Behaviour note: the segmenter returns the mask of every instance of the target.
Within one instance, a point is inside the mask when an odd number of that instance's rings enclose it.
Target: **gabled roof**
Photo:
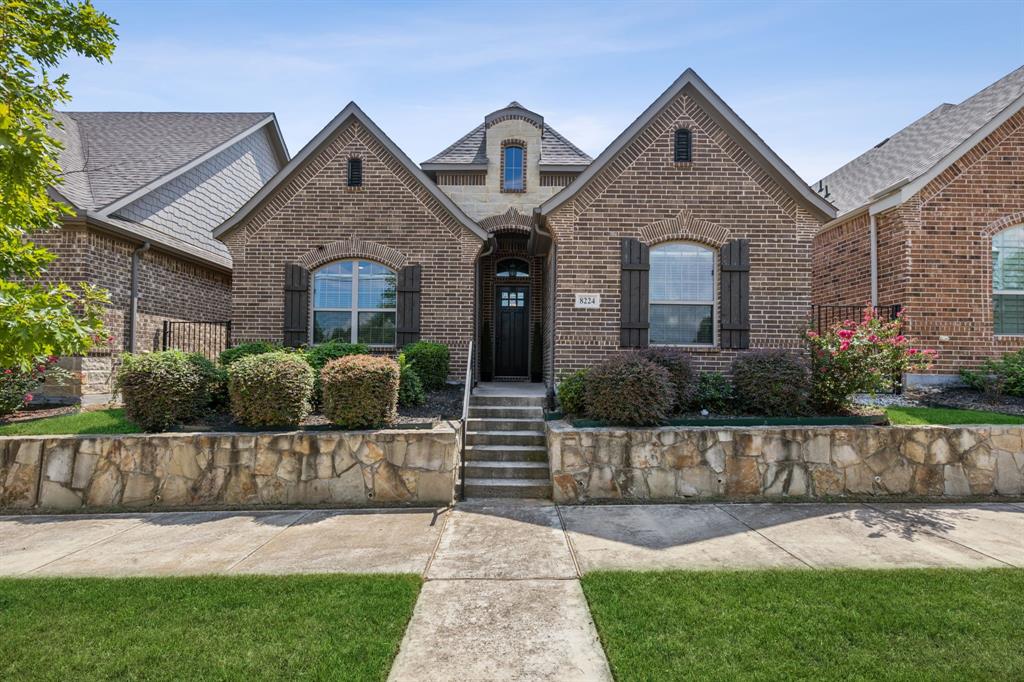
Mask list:
[[[843,214],[867,204],[880,192],[919,179],[938,165],[960,146],[1001,115],[1007,117],[1021,108],[1024,91],[1024,65],[959,104],[942,104],[885,140],[820,180],[822,191],[828,186],[829,198]],[[950,162],[962,155],[960,151]]]
[[[693,70],[689,68],[666,90],[632,123],[569,185],[543,203],[539,208],[541,214],[546,215],[576,194],[624,148],[674,99],[686,88],[690,88],[710,109],[709,113],[734,132],[737,140],[747,151],[763,161],[767,170],[802,203],[827,218],[835,217],[835,208],[811,190],[806,184]]]
[[[230,258],[222,244],[212,239],[212,225],[182,211],[188,202],[210,201],[211,205],[195,208],[212,216],[243,203],[262,181],[240,183],[237,177],[215,178],[217,197],[177,195],[188,189],[171,184],[177,179],[192,182],[210,180],[199,166],[264,128],[276,166],[284,165],[289,156],[273,113],[113,112],[54,112],[54,122],[49,131],[63,146],[58,155],[62,181],[52,192],[89,220],[119,234],[157,244],[182,254],[230,268]],[[168,216],[146,223],[131,219],[124,213],[140,214],[139,200],[152,210],[166,209],[176,213],[176,220]],[[165,206],[168,197],[177,197],[173,207]],[[194,170],[203,177],[182,177]]]
[[[591,157],[577,147],[544,121],[543,117],[527,109],[517,102],[512,100],[506,107],[490,113],[485,117],[485,121],[441,152],[421,164],[424,170],[440,170],[460,166],[467,171],[467,166],[474,166],[482,170],[486,168],[488,161],[486,153],[486,131],[491,121],[500,120],[504,115],[517,114],[533,122],[542,130],[540,165],[549,167],[541,170],[558,170],[561,165],[567,170],[578,170],[592,162]]]
[[[485,242],[489,235],[470,218],[446,195],[424,173],[354,102],[350,102],[347,106],[304,146],[281,170],[232,216],[212,232],[213,236],[220,239],[255,211],[264,201],[311,157],[327,143],[345,124],[354,119],[358,121],[423,185],[453,217],[470,231]]]

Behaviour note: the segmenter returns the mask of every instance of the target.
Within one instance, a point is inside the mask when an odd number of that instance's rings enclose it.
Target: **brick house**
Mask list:
[[[982,359],[1024,347],[1024,189],[1024,70],[1023,66],[959,104],[943,104],[816,183],[814,188],[838,207],[839,217],[825,225],[814,240],[813,298],[816,304],[848,304],[903,305],[908,332],[923,345],[940,351],[938,364],[927,374],[906,377],[909,385],[954,382],[960,368],[976,366]]]
[[[76,379],[66,386],[45,386],[46,399],[103,402],[110,398],[112,369],[119,352],[159,349],[164,320],[223,321],[231,320],[231,258],[223,244],[212,238],[211,230],[231,215],[287,162],[288,154],[273,114],[258,113],[56,112],[51,134],[61,142],[62,183],[52,189],[52,197],[69,205],[74,213],[64,218],[60,228],[34,235],[33,240],[58,255],[46,273],[46,281],[87,282],[109,290],[112,300],[105,320],[115,340],[107,347],[95,349],[87,358],[64,358],[61,362]]]
[[[269,339],[296,345],[334,339],[365,342],[386,351],[420,338],[444,342],[452,348],[452,377],[461,376],[471,340],[477,349],[477,370],[483,379],[553,381],[567,371],[592,364],[621,349],[660,344],[688,348],[701,368],[724,368],[740,349],[797,347],[811,300],[811,252],[813,236],[836,214],[831,204],[809,187],[691,70],[687,70],[594,161],[533,112],[515,102],[486,116],[482,124],[418,167],[354,103],[349,105],[213,235],[225,243],[233,263],[233,333],[237,340]]]

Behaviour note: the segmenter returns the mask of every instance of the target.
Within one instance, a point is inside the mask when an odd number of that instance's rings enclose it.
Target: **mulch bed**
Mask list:
[[[967,388],[947,388],[939,390],[920,394],[917,398],[919,403],[924,406],[988,411],[1016,415],[1024,415],[1024,399],[1011,396],[995,396]]]
[[[62,406],[44,405],[30,406],[26,408],[15,412],[0,420],[0,424],[29,421],[39,419],[64,415],[73,413],[79,410],[78,405],[66,405]]]

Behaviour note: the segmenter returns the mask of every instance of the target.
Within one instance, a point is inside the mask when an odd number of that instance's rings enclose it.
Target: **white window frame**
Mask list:
[[[708,343],[696,343],[676,344],[651,342],[649,346],[660,347],[689,348],[702,350],[717,349],[719,344],[718,318],[719,310],[718,302],[719,280],[718,250],[705,244],[692,241],[677,240],[657,244],[650,247],[649,256],[659,249],[677,244],[694,246],[709,252],[712,257],[712,291],[711,298],[707,300],[690,300],[686,299],[672,300],[656,300],[650,294],[648,304],[648,320],[651,320],[651,306],[656,305],[675,305],[712,306],[712,340]],[[649,269],[649,281],[651,273]],[[649,326],[648,335],[651,331]]]
[[[395,312],[395,341],[389,344],[365,344],[374,349],[394,349],[397,345],[397,272],[385,264],[363,258],[344,259],[323,264],[312,273],[312,284],[310,291],[309,340],[311,346],[318,345],[315,339],[315,317],[317,312],[347,312],[351,314],[351,326],[349,343],[358,343],[358,324],[360,312]],[[359,262],[371,263],[388,269],[396,278],[396,307],[388,308],[360,308],[358,295],[359,291]],[[353,263],[352,291],[352,306],[347,308],[323,307],[316,307],[316,275],[322,270],[332,265],[347,262]]]
[[[1024,296],[1024,289],[996,289],[996,271],[1003,258],[1003,251],[997,250],[995,242],[999,236],[1014,230],[1020,230],[1024,231],[1024,224],[1018,224],[1001,230],[992,236],[992,240],[991,249],[993,253],[992,270],[992,297],[990,300],[993,328],[993,336],[1001,338],[1019,338],[1024,336],[1024,333],[998,333],[995,329],[995,296]]]

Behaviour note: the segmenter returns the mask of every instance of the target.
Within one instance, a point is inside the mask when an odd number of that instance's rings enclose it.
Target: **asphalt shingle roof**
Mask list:
[[[942,104],[876,146],[820,180],[830,191],[829,198],[841,213],[863,206],[871,196],[905,179],[913,180],[927,171],[1024,93],[1024,65],[959,104]],[[811,186],[817,191],[819,182]]]

